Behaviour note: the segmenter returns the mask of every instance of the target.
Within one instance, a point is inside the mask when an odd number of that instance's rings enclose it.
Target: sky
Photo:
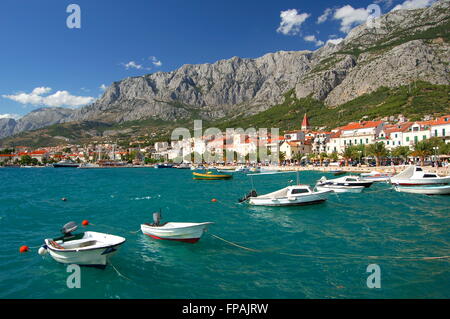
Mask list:
[[[370,5],[378,5],[381,14],[400,9],[412,9],[431,5],[434,0],[340,0],[336,1],[320,0],[315,1],[285,0],[166,0],[162,1],[156,0],[1,0],[0,8],[0,118],[18,118],[35,109],[48,106],[77,108],[95,101],[111,83],[129,77],[162,71],[169,72],[187,64],[213,63],[218,60],[239,56],[243,58],[255,58],[270,52],[296,50],[315,50],[329,41],[338,42],[354,27],[366,21],[371,12],[365,9]]]

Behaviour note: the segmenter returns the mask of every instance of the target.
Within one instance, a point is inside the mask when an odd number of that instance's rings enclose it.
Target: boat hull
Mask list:
[[[81,241],[95,241],[108,240],[110,243],[102,242],[101,244],[83,247],[71,247],[76,241],[62,243],[58,246],[64,245],[68,248],[56,248],[51,239],[45,239],[45,246],[51,257],[57,262],[65,264],[75,264],[83,266],[106,266],[110,258],[115,255],[121,246],[126,240],[125,238],[112,235],[93,232],[85,232],[91,236],[81,239]]]
[[[311,194],[299,196],[286,197],[282,198],[262,198],[254,197],[249,199],[249,204],[256,206],[270,206],[274,207],[289,206],[302,206],[318,204],[322,203],[328,199],[328,194],[332,192],[329,190],[325,190],[327,191],[323,191]]]
[[[422,179],[391,179],[391,184],[396,184],[402,186],[409,186],[430,185],[448,185],[450,182],[450,178],[426,178]]]
[[[361,193],[364,189],[366,187],[362,186],[328,186],[330,187],[324,186],[317,186],[316,188],[319,190],[323,191],[326,190],[330,190],[336,193]]]
[[[193,175],[193,179],[196,180],[224,180],[231,179],[232,177],[232,175],[226,175],[228,174],[223,175],[211,174],[207,174],[195,173],[194,171]]]
[[[160,240],[178,241],[182,242],[191,243],[196,243],[202,236],[206,232],[208,227],[211,223],[188,224],[182,223],[167,223],[166,225],[160,226],[153,226],[145,224],[141,224],[141,231],[146,235],[152,238]]]
[[[94,249],[80,253],[78,252],[68,252],[56,251],[48,247],[49,253],[54,260],[60,263],[67,264],[75,264],[83,266],[106,266],[109,260],[112,256],[116,254],[121,244],[117,245],[108,246],[103,248]]]
[[[414,186],[404,187],[400,186],[396,186],[395,189],[397,192],[401,192],[417,194],[432,195],[450,195],[450,185],[445,185],[447,186],[436,186],[428,187]]]
[[[57,163],[53,164],[53,167],[56,168],[75,168],[79,167],[79,164],[55,164]]]

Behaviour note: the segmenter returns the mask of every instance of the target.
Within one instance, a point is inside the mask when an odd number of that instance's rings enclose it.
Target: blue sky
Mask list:
[[[36,1],[14,0],[1,0],[0,5],[0,109],[0,118],[6,114],[23,115],[34,109],[45,106],[77,107],[93,101],[102,94],[101,86],[129,77],[160,71],[171,71],[185,64],[210,63],[235,56],[246,57],[258,57],[270,52],[282,50],[314,50],[330,39],[344,38],[349,29],[365,20],[365,8],[372,3],[379,4],[383,14],[398,5],[413,7],[429,5],[433,0],[312,1],[270,0],[229,0],[225,1],[205,0],[126,0],[42,0]],[[67,14],[66,9],[70,3],[78,4],[81,9],[81,29],[69,29],[66,24]],[[328,14],[324,22],[318,24],[318,19],[327,10]]]

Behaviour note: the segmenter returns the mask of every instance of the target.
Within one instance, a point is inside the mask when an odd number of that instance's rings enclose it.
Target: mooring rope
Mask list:
[[[346,258],[369,259],[394,259],[401,260],[399,259],[408,260],[436,260],[449,259],[450,256],[431,256],[433,257],[425,256],[368,256],[345,254],[337,254],[333,256],[327,256],[300,254],[296,254],[281,252],[274,252],[279,254],[294,257],[301,257],[319,259],[329,259]],[[233,242],[227,240],[214,234],[209,234],[213,237],[231,245],[242,249],[254,252],[262,253],[267,251],[259,250],[252,248],[246,247]]]
[[[127,277],[121,274],[111,262],[109,262],[109,263],[119,276],[125,278],[125,279],[130,281],[132,280]]]
[[[209,234],[212,236],[233,246],[235,246],[242,249],[255,252],[262,252],[262,251],[247,247],[242,246],[232,242],[224,239],[216,235],[212,234]]]

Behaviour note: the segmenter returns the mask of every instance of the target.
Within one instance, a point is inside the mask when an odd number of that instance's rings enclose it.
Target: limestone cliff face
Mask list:
[[[350,32],[345,40],[336,45],[328,44],[316,51],[284,52],[269,53],[262,57],[254,59],[233,58],[219,61],[213,64],[185,65],[179,69],[168,73],[157,73],[134,78],[128,78],[112,84],[101,98],[92,105],[78,110],[68,120],[95,120],[111,122],[120,122],[153,117],[172,121],[194,116],[206,119],[214,119],[253,114],[267,109],[283,101],[283,94],[294,88],[298,98],[311,96],[332,106],[342,104],[363,94],[372,92],[382,86],[394,87],[418,80],[422,80],[437,84],[450,84],[449,68],[450,44],[439,37],[434,39],[422,32],[432,31],[437,34],[436,28],[449,26],[450,9],[449,0],[440,0],[430,8],[414,10],[399,10],[381,17],[372,24],[365,24],[357,27]]]
[[[297,98],[312,96],[330,106],[340,105],[357,97],[376,90],[381,86],[398,87],[420,79],[436,84],[450,84],[450,44],[447,39],[450,28],[450,0],[440,0],[428,8],[415,10],[399,10],[380,17],[372,24],[361,25],[352,30],[342,42],[336,45],[330,43],[315,51],[298,51],[270,53],[255,59],[234,57],[211,64],[185,65],[173,72],[160,72],[114,82],[95,103],[67,113],[47,109],[45,116],[30,115],[20,119],[11,132],[11,123],[0,123],[0,137],[7,135],[56,123],[86,120],[113,123],[152,118],[173,121],[189,118],[216,119],[250,115],[267,109],[283,101],[283,94],[294,88]]]
[[[295,86],[310,69],[312,52],[304,51],[302,52],[282,52],[272,53],[256,59],[243,59],[236,57],[226,60],[222,60],[213,64],[185,65],[179,69],[168,73],[161,72],[140,77],[130,78],[112,84],[101,98],[92,105],[78,110],[71,118],[75,120],[97,119],[117,122],[140,119],[148,117],[156,117],[166,120],[174,120],[191,116],[194,111],[202,118],[213,119],[235,114],[243,111],[242,106],[245,105],[247,110],[258,112],[282,101],[282,94]]]
[[[48,108],[42,108],[34,110],[23,117],[17,120],[9,118],[4,119],[0,119],[0,138],[9,136],[25,131],[33,130],[45,127],[50,125],[62,123],[75,111],[71,109],[56,107]]]

